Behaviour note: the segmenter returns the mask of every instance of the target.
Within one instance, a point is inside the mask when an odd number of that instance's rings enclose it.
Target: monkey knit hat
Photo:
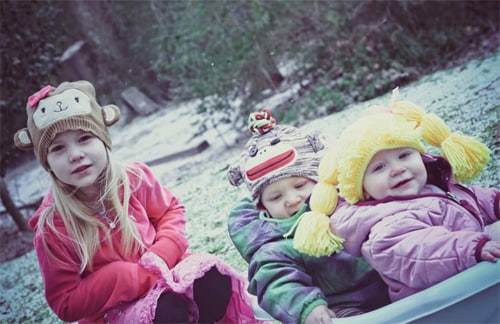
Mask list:
[[[467,182],[477,177],[489,161],[490,151],[486,146],[475,139],[458,132],[451,132],[449,128],[441,118],[432,113],[426,114],[422,108],[408,101],[393,102],[398,93],[396,89],[393,93],[390,108],[369,114],[361,118],[346,128],[341,134],[335,152],[327,152],[321,162],[318,173],[320,180],[314,189],[310,200],[311,212],[305,214],[297,228],[294,240],[294,247],[301,252],[315,256],[329,255],[335,251],[339,251],[342,247],[332,243],[327,235],[323,234],[320,238],[317,233],[312,231],[316,222],[322,222],[335,211],[338,199],[337,192],[349,203],[353,204],[365,199],[363,192],[363,180],[366,169],[374,155],[379,151],[400,148],[411,148],[425,154],[426,150],[424,142],[433,146],[439,147],[444,158],[448,160],[452,168],[454,178],[459,181]]]
[[[268,185],[281,179],[295,176],[308,178],[316,182],[318,181],[317,171],[320,160],[320,152],[324,147],[320,134],[304,134],[294,126],[278,125],[268,109],[250,114],[248,121],[248,128],[252,135],[245,147],[239,165],[230,167],[228,171],[229,182],[235,187],[245,183],[257,208],[263,208],[260,202],[262,191]]]
[[[21,149],[28,149],[33,148],[35,155],[43,167],[48,171],[47,154],[49,146],[57,134],[70,130],[81,130],[91,132],[101,140],[107,147],[111,149],[111,140],[108,127],[118,121],[120,115],[119,108],[114,105],[100,106],[96,100],[95,90],[92,84],[87,81],[78,81],[74,82],[64,82],[55,88],[48,85],[33,95],[29,97],[26,108],[27,112],[27,127],[16,132],[14,139],[16,146]]]

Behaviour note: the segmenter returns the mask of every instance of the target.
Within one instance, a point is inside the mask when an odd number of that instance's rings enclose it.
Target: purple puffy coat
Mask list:
[[[403,197],[389,197],[384,199],[359,202],[353,205],[342,202],[331,217],[332,226],[338,235],[345,238],[344,249],[354,256],[363,256],[381,275],[388,285],[391,300],[395,301],[434,285],[478,263],[481,250],[485,243],[491,239],[485,231],[485,226],[500,220],[500,192],[498,188],[487,189],[474,186],[467,188],[451,180],[451,168],[447,161],[441,157],[425,154],[423,158],[428,174],[428,180],[421,194]]]

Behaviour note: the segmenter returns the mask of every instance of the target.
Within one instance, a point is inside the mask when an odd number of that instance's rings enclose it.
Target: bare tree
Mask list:
[[[26,221],[20,211],[16,206],[13,201],[3,177],[0,177],[0,198],[7,212],[9,213],[16,224],[19,230],[24,232],[30,230],[28,225]]]

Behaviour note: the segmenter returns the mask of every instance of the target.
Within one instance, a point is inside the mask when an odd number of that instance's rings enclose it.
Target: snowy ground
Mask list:
[[[237,163],[241,147],[227,149],[216,133],[205,136],[211,145],[209,149],[195,156],[151,167],[158,178],[174,192],[187,207],[187,232],[193,252],[209,252],[217,254],[241,271],[246,271],[246,264],[233,247],[226,230],[226,217],[234,203],[246,195],[245,187],[232,188],[227,181],[226,174],[228,166]],[[500,131],[499,124],[500,102],[500,51],[485,59],[471,61],[459,68],[437,72],[401,89],[400,99],[412,101],[445,118],[452,129],[476,136],[492,148],[492,159],[483,175],[475,182],[481,185],[498,187],[500,183],[498,155],[500,151]],[[123,127],[112,128],[113,140],[113,151],[119,158],[146,162],[171,153],[172,149],[190,145],[188,141],[192,135],[193,107],[187,105],[164,110],[150,116],[135,120]],[[30,252],[20,258],[0,264],[0,323],[22,322],[53,323],[58,320],[46,305],[43,295],[43,288],[34,253]],[[10,190],[19,204],[35,201],[46,192],[49,181],[42,169],[35,163],[28,163],[9,173],[6,179]],[[318,130],[336,136],[342,128],[353,120],[370,104],[387,104],[390,94],[353,106],[344,111],[308,123],[302,127],[306,131]],[[237,135],[233,132],[225,132],[226,141],[232,142]],[[8,222],[11,218],[1,217],[0,222]]]

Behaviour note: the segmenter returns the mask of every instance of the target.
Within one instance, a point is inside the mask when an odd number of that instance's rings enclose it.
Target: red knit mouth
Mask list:
[[[247,176],[250,181],[253,181],[277,169],[286,165],[295,159],[295,150],[291,149],[276,156],[252,168],[247,171]]]

